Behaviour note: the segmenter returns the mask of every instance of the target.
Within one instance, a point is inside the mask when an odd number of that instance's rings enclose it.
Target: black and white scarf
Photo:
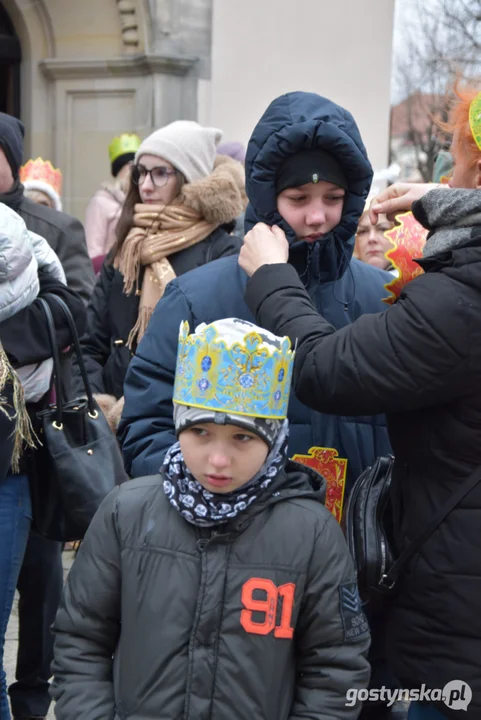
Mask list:
[[[413,213],[418,221],[430,231],[424,248],[423,257],[428,258],[466,244],[474,237],[481,234],[481,191],[474,189],[434,188],[413,204]]]
[[[287,457],[288,421],[285,421],[273,447],[261,469],[247,484],[228,494],[214,493],[207,490],[197,481],[186,467],[178,442],[166,454],[161,470],[164,477],[163,489],[172,506],[181,513],[185,520],[197,526],[207,527],[228,522],[246,510],[259,498],[265,494],[280,471],[284,468]]]

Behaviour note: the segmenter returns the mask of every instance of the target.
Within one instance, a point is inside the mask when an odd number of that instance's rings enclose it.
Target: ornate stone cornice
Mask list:
[[[43,60],[39,64],[40,68],[45,76],[50,79],[96,78],[118,76],[124,77],[150,75],[161,73],[173,75],[186,75],[193,69],[198,59],[194,57],[159,54],[140,54],[107,59],[85,58],[76,59],[52,58]]]

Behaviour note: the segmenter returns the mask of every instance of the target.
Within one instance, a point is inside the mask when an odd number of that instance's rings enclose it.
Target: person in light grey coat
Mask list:
[[[19,215],[5,205],[0,204],[0,324],[31,304],[39,293],[40,285],[38,274],[39,268],[59,282],[66,284],[65,274],[59,260],[45,239],[27,230],[25,223]],[[53,368],[53,358],[49,358],[39,363],[34,363],[17,368],[16,372],[23,386],[25,402],[30,403],[39,401],[50,390]]]

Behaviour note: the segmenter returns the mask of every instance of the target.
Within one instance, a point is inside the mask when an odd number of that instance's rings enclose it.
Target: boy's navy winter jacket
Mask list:
[[[289,262],[295,267],[319,312],[337,329],[345,326],[363,314],[382,311],[386,307],[381,299],[387,295],[384,285],[392,279],[391,275],[351,258],[357,222],[363,211],[372,178],[372,170],[356,124],[350,113],[330,101],[315,94],[298,92],[284,95],[273,102],[255,129],[248,148],[246,164],[246,188],[250,203],[246,216],[246,231],[259,221],[279,225],[286,231],[291,247]],[[172,395],[180,321],[188,320],[192,331],[201,322],[210,323],[226,316],[255,321],[243,299],[247,277],[237,264],[237,256],[216,261],[186,274],[172,282],[155,310],[148,329],[130,366],[124,386],[125,406],[119,430],[127,470],[135,477],[158,472],[165,452],[175,441],[172,413]],[[313,245],[297,241],[294,233],[277,212],[275,182],[277,169],[287,155],[309,147],[321,147],[335,154],[342,163],[349,183],[340,224],[330,233]],[[390,452],[384,416],[336,416],[316,413],[292,397],[289,413],[291,431],[289,449],[290,455],[307,455],[312,447],[332,449],[338,473],[347,472],[348,488],[363,469],[379,455]]]

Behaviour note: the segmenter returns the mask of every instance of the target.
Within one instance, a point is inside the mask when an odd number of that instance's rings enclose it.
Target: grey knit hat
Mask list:
[[[271,451],[279,434],[285,421],[279,420],[265,419],[220,412],[204,409],[194,408],[174,403],[174,422],[177,436],[185,430],[196,425],[204,423],[212,423],[220,425],[233,425],[240,428],[257,435],[266,442]]]
[[[174,122],[154,132],[143,141],[135,156],[135,163],[139,162],[142,155],[153,155],[166,160],[177,170],[183,174],[187,181],[191,183],[202,179],[212,173],[216,156],[216,149],[222,137],[222,131],[216,128],[204,127],[194,121],[187,121],[183,120]]]

